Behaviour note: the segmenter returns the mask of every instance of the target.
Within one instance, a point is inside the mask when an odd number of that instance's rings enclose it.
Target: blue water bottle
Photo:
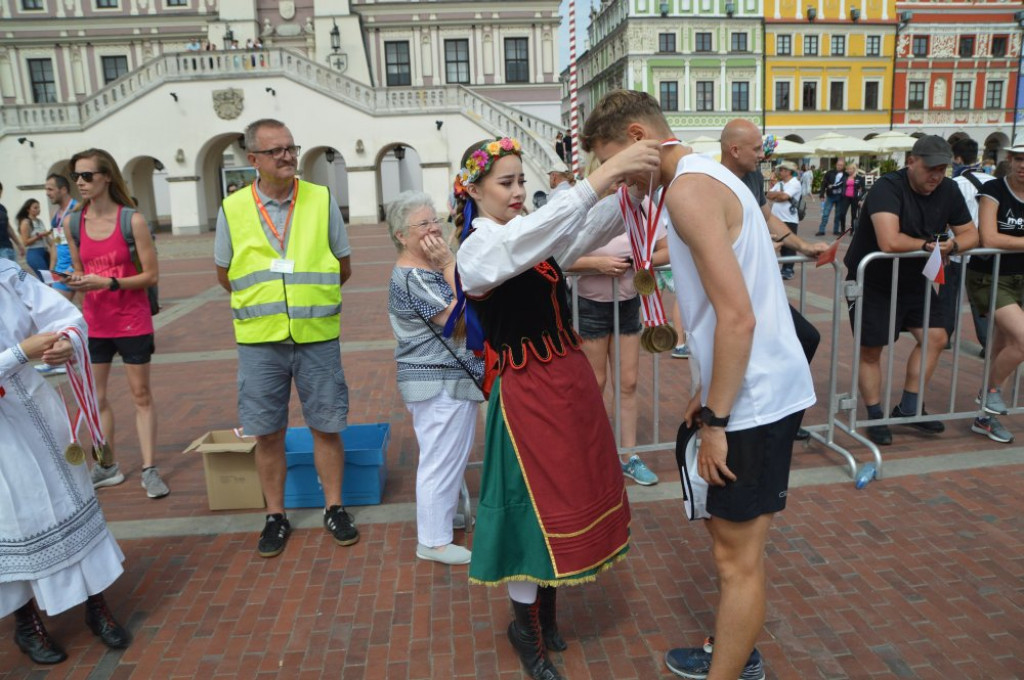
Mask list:
[[[855,485],[857,489],[862,489],[876,476],[876,466],[874,462],[870,462],[865,464],[857,475]]]

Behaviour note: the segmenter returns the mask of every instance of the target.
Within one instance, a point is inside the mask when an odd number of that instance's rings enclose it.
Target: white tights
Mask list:
[[[508,581],[507,586],[510,599],[516,602],[527,604],[531,604],[536,601],[538,592],[538,584],[526,581]]]

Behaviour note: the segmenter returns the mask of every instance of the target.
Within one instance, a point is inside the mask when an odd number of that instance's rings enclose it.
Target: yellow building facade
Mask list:
[[[795,135],[805,140],[830,131],[861,137],[888,129],[892,94],[893,60],[897,22],[895,0],[820,0],[809,2],[801,0],[768,0],[765,5],[766,53],[765,115],[767,131],[780,136]]]

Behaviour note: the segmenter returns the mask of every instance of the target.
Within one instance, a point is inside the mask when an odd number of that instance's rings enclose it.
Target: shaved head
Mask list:
[[[764,157],[761,134],[758,126],[746,119],[733,119],[723,128],[720,142],[721,152],[721,163],[734,173],[741,176],[757,169],[759,163]]]
[[[747,143],[756,138],[760,142],[761,136],[760,131],[756,125],[750,121],[745,119],[733,119],[722,129],[721,142],[722,152],[724,157],[730,146]]]

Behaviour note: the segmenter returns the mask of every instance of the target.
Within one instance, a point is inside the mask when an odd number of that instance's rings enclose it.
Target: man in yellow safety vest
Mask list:
[[[298,148],[288,128],[280,120],[260,119],[246,127],[244,140],[248,161],[259,172],[256,182],[224,198],[216,226],[215,259],[219,283],[231,293],[231,307],[238,352],[238,412],[245,434],[256,436],[256,463],[267,505],[266,522],[257,547],[261,557],[273,557],[283,552],[291,527],[284,510],[284,487],[287,470],[284,446],[292,379],[297,387],[305,421],[313,435],[314,461],[325,494],[324,527],[339,545],[353,545],[360,536],[341,500],[344,453],[340,433],[347,425],[348,391],[341,363],[339,337],[342,285],[351,276],[350,251],[346,230],[338,205],[328,188],[296,179]]]

